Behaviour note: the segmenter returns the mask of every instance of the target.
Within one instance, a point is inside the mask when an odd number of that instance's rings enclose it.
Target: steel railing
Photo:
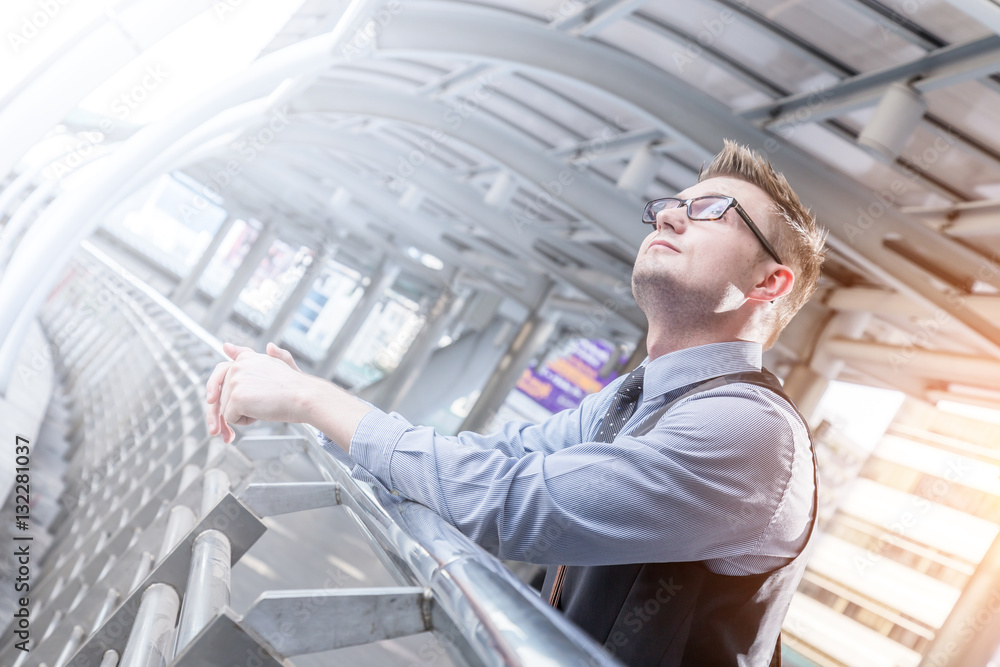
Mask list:
[[[71,409],[69,468],[62,512],[51,527],[52,542],[32,588],[32,651],[20,652],[9,639],[0,653],[0,664],[87,667],[122,665],[230,666],[250,659],[255,665],[281,665],[288,658],[430,631],[455,663],[475,665],[615,665],[615,659],[545,603],[501,564],[431,510],[352,476],[353,463],[344,452],[324,450],[311,427],[261,424],[240,430],[232,446],[206,434],[203,386],[213,366],[224,358],[220,343],[169,301],[90,244],[85,244],[43,310],[41,319],[56,352],[55,365]],[[267,530],[264,518],[337,505],[345,507],[397,585],[373,588],[321,588],[267,591],[241,616],[230,609],[231,569]],[[308,459],[321,481],[257,482],[253,471],[279,454]]]

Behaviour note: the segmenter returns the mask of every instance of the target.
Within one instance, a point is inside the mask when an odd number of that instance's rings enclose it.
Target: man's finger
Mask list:
[[[206,396],[206,401],[210,404],[217,402],[219,397],[223,381],[232,363],[225,360],[225,362],[219,362],[213,370],[208,379],[205,386]]]
[[[235,439],[235,433],[230,426],[231,420],[236,420],[242,415],[232,414],[232,409],[230,405],[233,385],[232,380],[232,376],[226,376],[230,380],[224,383],[218,402],[217,408],[219,412],[219,433],[223,439],[227,444],[231,442]]]
[[[275,343],[271,342],[267,345],[266,350],[268,355],[279,359],[283,361],[295,370],[301,372],[301,369],[298,367],[291,354],[288,350],[278,347]]]
[[[223,342],[223,350],[231,359],[236,360],[239,355],[245,352],[253,352],[252,348],[243,346],[239,346],[229,342]]]

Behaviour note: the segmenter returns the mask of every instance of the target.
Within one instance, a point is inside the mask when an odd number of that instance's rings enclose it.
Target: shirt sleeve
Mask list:
[[[584,426],[595,403],[559,414],[536,427],[514,422],[495,435],[440,436],[432,428],[413,426],[398,415],[373,410],[364,417],[352,441],[351,456],[389,488],[432,509],[486,549],[503,558],[546,564],[595,565],[618,563],[705,560],[753,553],[781,513],[790,481],[796,436],[793,422],[777,397],[749,385],[728,385],[679,402],[651,432],[638,437],[620,436],[612,443],[592,442]]]

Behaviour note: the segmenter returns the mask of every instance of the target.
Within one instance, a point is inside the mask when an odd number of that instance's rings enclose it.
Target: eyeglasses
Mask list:
[[[647,203],[642,214],[642,222],[655,226],[658,213],[664,210],[685,207],[688,218],[697,221],[710,221],[722,219],[725,214],[730,208],[734,208],[756,237],[767,252],[772,257],[780,264],[784,264],[774,249],[735,198],[721,195],[708,195],[684,200],[672,197],[653,200]]]

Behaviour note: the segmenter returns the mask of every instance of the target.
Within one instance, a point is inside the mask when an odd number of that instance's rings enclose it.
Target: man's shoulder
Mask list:
[[[808,435],[808,429],[801,415],[788,398],[770,388],[745,379],[718,384],[682,398],[664,416],[678,418],[704,416],[704,425],[719,428],[737,428],[744,432],[748,429],[765,428],[771,431],[778,429],[793,436]]]

